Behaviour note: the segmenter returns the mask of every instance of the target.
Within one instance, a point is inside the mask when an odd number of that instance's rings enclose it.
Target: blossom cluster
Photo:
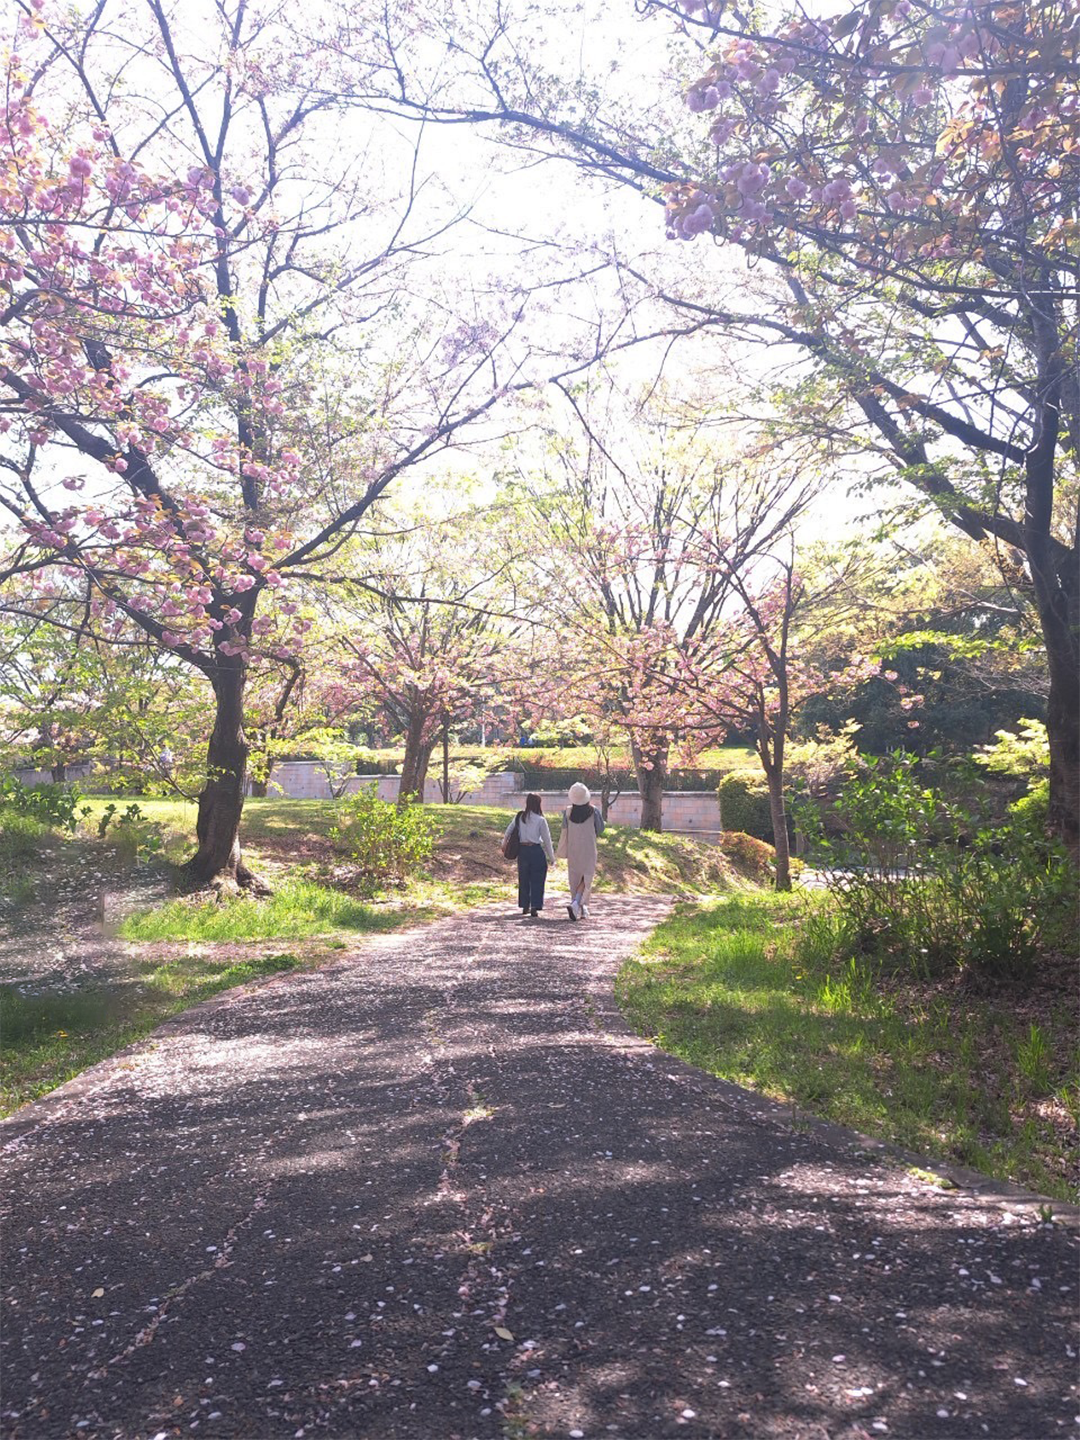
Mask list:
[[[1017,246],[1015,213],[1025,211],[1024,243],[1058,254],[1071,243],[1064,202],[1075,183],[1080,146],[1080,97],[1071,76],[1066,39],[1037,29],[1052,22],[1049,7],[1018,13],[1010,23],[989,0],[940,0],[929,8],[895,0],[887,4],[846,12],[828,20],[796,17],[772,33],[731,38],[684,95],[690,113],[709,116],[709,138],[720,154],[714,177],[670,187],[667,224],[671,237],[689,240],[707,232],[749,244],[779,229],[875,252],[886,242],[893,261],[961,256],[975,226],[990,226],[1003,250]],[[682,0],[687,16],[696,24],[719,23],[700,0]]]
[[[270,616],[254,617],[254,594],[284,586],[278,563],[294,545],[291,509],[303,466],[299,448],[274,438],[285,417],[281,380],[265,355],[235,346],[209,279],[220,242],[212,175],[204,166],[163,178],[120,156],[104,125],[70,126],[47,114],[29,95],[25,60],[10,55],[0,145],[0,299],[8,319],[0,350],[0,380],[10,398],[0,432],[22,457],[9,498],[30,541],[99,577],[93,607],[107,633],[120,630],[125,617],[141,619],[160,642],[194,656],[295,650],[310,622],[287,600]],[[257,498],[261,525],[251,525],[233,493],[244,483]],[[235,422],[240,412],[262,441],[255,454]]]

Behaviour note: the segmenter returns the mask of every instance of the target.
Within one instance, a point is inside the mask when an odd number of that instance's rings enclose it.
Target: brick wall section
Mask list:
[[[721,828],[719,803],[715,792],[670,791],[663,794],[664,831],[684,832],[712,838]],[[330,799],[330,790],[323,769],[315,762],[291,761],[276,765],[271,778],[271,794],[300,799]],[[502,772],[487,777],[479,790],[470,792],[463,798],[466,804],[497,806],[505,809],[521,807],[522,776],[511,772]],[[621,793],[612,806],[608,817],[612,823],[637,828],[640,822],[640,796],[636,793]],[[400,783],[397,776],[355,776],[349,780],[349,792],[376,781],[380,799],[395,800]],[[545,814],[558,815],[568,802],[565,792],[540,791]],[[441,794],[437,780],[429,779],[425,788],[425,801],[439,802]]]

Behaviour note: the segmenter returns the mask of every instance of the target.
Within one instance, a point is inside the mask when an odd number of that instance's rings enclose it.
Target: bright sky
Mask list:
[[[440,272],[458,302],[472,290],[478,319],[503,303],[507,287],[518,281],[527,286],[534,264],[569,275],[599,262],[610,244],[677,290],[705,279],[706,293],[717,294],[742,280],[743,262],[704,238],[691,243],[665,241],[662,207],[626,187],[603,184],[564,162],[508,149],[495,127],[427,126],[422,136],[420,174],[427,178],[435,211],[470,210],[469,218],[438,242],[443,258],[426,268]],[[610,5],[558,0],[560,24],[546,26],[533,37],[548,70],[592,83],[605,94],[605,107],[623,104],[635,123],[655,110],[668,112],[663,123],[694,127],[670,77],[672,27],[663,17],[640,19],[626,0]],[[650,385],[660,373],[671,388],[715,398],[718,412],[733,399],[733,371],[761,378],[767,363],[754,352],[735,353],[722,339],[696,339],[669,349],[657,341],[628,350],[617,363],[620,381],[629,387]],[[540,303],[550,308],[539,333],[550,356],[533,360],[527,372],[540,378],[557,370],[560,347],[581,342],[582,332],[606,312],[605,329],[618,317],[620,297],[610,270],[588,285],[548,292]],[[375,121],[367,115],[334,136],[338,156],[361,155],[373,178],[404,171],[419,132],[416,126],[402,120]],[[185,0],[177,9],[186,28],[185,43],[201,51],[200,14],[213,15],[210,0]],[[476,457],[481,431],[468,436],[468,453],[438,468],[480,469],[499,462]],[[158,72],[141,58],[129,73],[128,84],[153,92]],[[671,323],[671,315],[655,307],[640,314],[640,331]],[[169,162],[180,171],[197,156],[172,154]],[[506,418],[497,416],[486,433],[502,436]],[[108,13],[119,16],[122,7],[115,3]],[[828,523],[835,526],[835,500]]]
[[[502,145],[498,128],[428,126],[423,141],[425,167],[433,170],[471,212],[470,221],[452,236],[446,262],[456,284],[468,273],[480,284],[490,273],[504,277],[536,243],[549,250],[553,239],[565,245],[568,270],[589,245],[601,252],[612,246],[673,289],[691,293],[700,282],[713,296],[732,291],[747,310],[756,304],[745,287],[746,268],[741,255],[703,238],[690,244],[665,240],[662,206],[628,187],[605,183],[558,159],[544,159],[545,143],[538,139],[532,154]],[[696,133],[697,124],[679,102],[681,88],[671,80],[673,56],[692,71],[697,63],[685,43],[672,44],[672,23],[664,17],[641,18],[625,0],[605,5],[561,0],[563,24],[548,29],[542,38],[544,66],[596,86],[605,96],[605,110],[616,111],[622,105],[635,124],[649,111],[666,111],[666,122]],[[645,343],[621,354],[615,368],[623,385],[647,387],[660,377],[677,392],[715,394],[718,412],[737,399],[735,373],[757,380],[803,359],[797,352],[734,346],[718,335],[681,342],[670,352],[665,342]],[[839,524],[874,511],[874,502],[846,496],[846,477],[804,522],[807,537],[835,536]],[[595,302],[616,312],[619,302],[608,276],[595,283]],[[642,315],[642,330],[672,324],[672,312],[655,306]],[[397,126],[405,143],[412,143],[414,128]],[[583,296],[574,292],[574,314],[580,316]],[[718,424],[718,443],[725,443],[728,433]],[[552,316],[552,338],[557,334],[558,316]]]

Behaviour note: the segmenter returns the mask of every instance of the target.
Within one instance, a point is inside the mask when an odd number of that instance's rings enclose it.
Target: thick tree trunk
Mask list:
[[[1075,685],[1070,687],[1072,693],[1065,702],[1051,690],[1051,701],[1056,717],[1054,735],[1050,745],[1050,824],[1053,831],[1063,840],[1075,859],[1080,860],[1080,720],[1077,715]]]
[[[65,782],[67,777],[67,767],[65,762],[61,761],[55,764],[51,767],[50,772],[53,783],[60,784]]]
[[[636,741],[632,740],[631,747],[641,801],[640,829],[658,832],[662,831],[662,811],[663,793],[667,779],[669,747],[665,742],[646,751]]]
[[[430,762],[434,746],[434,740],[425,743],[420,750],[416,770],[416,803],[424,803],[426,784]]]
[[[427,714],[419,713],[410,716],[405,738],[405,750],[398,796],[398,805],[424,802],[424,791],[431,754],[434,747],[434,739],[425,737]]]
[[[1072,573],[1077,567],[1070,565],[1069,572],[1056,576],[1056,583],[1046,583],[1037,566],[1032,564],[1034,587],[1046,652],[1050,684],[1047,705],[1047,727],[1050,755],[1050,784],[1049,823],[1051,831],[1064,842],[1074,856],[1080,856],[1080,574]]]
[[[256,880],[242,863],[239,835],[248,747],[243,726],[243,705],[246,677],[246,663],[242,657],[228,657],[219,654],[213,684],[215,696],[215,721],[208,747],[207,781],[198,801],[197,832],[198,849],[186,866],[192,878],[201,885],[231,881],[242,886],[252,886]]]
[[[250,783],[250,794],[252,798],[267,798],[268,790],[269,777],[261,780],[252,779]]]
[[[1075,531],[1069,549],[1054,540],[1055,470],[1065,397],[1075,382],[1053,314],[1034,301],[1031,316],[1039,361],[1038,420],[1025,460],[1026,497],[1023,529],[1024,541],[1046,653],[1050,685],[1047,709],[1047,727],[1050,752],[1049,826],[1076,858],[1080,858],[1080,559]]]
[[[1059,674],[1051,661],[1050,670],[1050,686],[1047,705],[1047,726],[1050,754],[1050,781],[1049,822],[1052,832],[1065,843],[1075,858],[1080,856],[1080,692],[1076,671],[1063,666]]]

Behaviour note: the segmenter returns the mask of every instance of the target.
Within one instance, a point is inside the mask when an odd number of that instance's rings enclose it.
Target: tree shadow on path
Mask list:
[[[493,908],[403,934],[373,937],[334,967],[226,995],[170,1023],[142,1055],[106,1064],[6,1127],[10,1204],[6,1219],[3,1434],[16,1440],[61,1436],[327,1436],[422,1440],[506,1436],[743,1437],[1042,1437],[1073,1426],[1075,1246],[1058,1228],[1003,1222],[1003,1211],[971,1196],[938,1194],[880,1159],[759,1117],[728,1088],[628,1035],[610,1005],[610,977],[665,910],[663,902],[604,896],[591,923],[516,922]]]

